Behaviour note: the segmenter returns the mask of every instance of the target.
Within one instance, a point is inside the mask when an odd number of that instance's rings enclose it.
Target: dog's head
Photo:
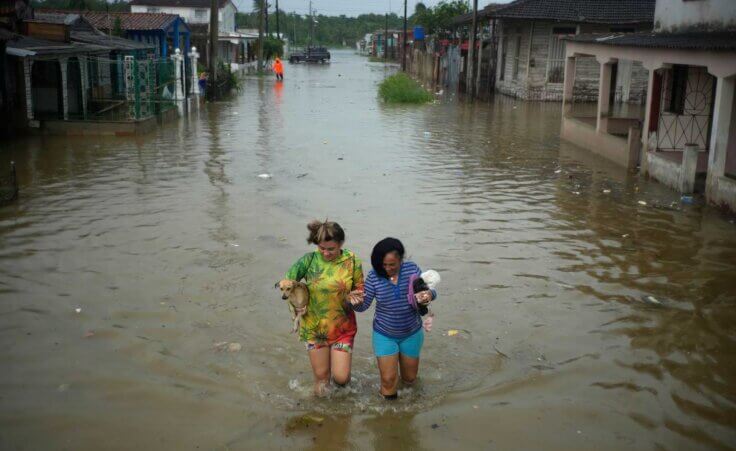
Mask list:
[[[287,300],[297,285],[296,281],[284,279],[275,284],[275,288],[279,288],[282,293],[282,299]]]

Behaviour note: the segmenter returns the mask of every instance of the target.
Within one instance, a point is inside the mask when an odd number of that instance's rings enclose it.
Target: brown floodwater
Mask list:
[[[376,84],[394,69],[337,51],[328,66],[287,65],[285,83],[249,77],[234,98],[208,105],[141,138],[25,138],[0,142],[0,168],[15,160],[21,185],[20,201],[0,209],[0,449],[549,449],[652,450],[735,449],[736,442],[736,227],[732,219],[703,204],[684,205],[676,193],[559,140],[560,104],[522,103],[501,96],[489,103],[466,103],[447,93],[436,105],[402,107],[382,105],[376,98]],[[442,274],[434,328],[425,340],[418,387],[402,390],[400,400],[389,404],[378,397],[379,379],[369,340],[373,310],[360,314],[352,383],[322,400],[310,396],[311,371],[303,345],[290,332],[290,313],[273,286],[293,261],[308,250],[305,224],[312,218],[337,219],[347,230],[347,246],[367,261],[373,244],[387,235],[402,238],[411,259]],[[240,352],[215,351],[216,343],[240,343]]]

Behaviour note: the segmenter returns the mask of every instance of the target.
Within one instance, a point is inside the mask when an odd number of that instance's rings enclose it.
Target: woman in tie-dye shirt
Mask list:
[[[315,379],[315,394],[321,394],[331,378],[339,385],[346,385],[350,379],[352,349],[357,326],[351,302],[357,302],[363,290],[363,275],[361,262],[352,251],[342,248],[345,238],[344,230],[336,223],[329,221],[314,221],[308,225],[309,232],[308,242],[317,246],[317,250],[306,254],[293,264],[286,274],[284,278],[298,281],[304,279],[309,289],[310,301],[302,320],[299,336],[306,344]]]

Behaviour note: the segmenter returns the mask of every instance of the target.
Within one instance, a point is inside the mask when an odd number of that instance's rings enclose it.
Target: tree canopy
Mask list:
[[[451,0],[449,1],[442,1],[434,7],[430,8],[420,2],[416,4],[414,14],[411,19],[413,24],[420,25],[424,27],[427,34],[435,34],[443,30],[447,30],[450,26],[454,17],[467,13],[469,10],[467,3],[463,0]]]
[[[365,34],[384,29],[386,25],[386,16],[378,14],[364,14],[357,17],[314,15],[313,34],[312,42],[316,45],[335,46],[347,45],[351,46],[357,41],[363,38]],[[310,28],[310,20],[309,16],[279,11],[279,19],[280,31],[292,43],[303,46],[309,42]],[[258,29],[258,12],[241,13],[239,12],[236,17],[237,28],[245,28]],[[389,14],[388,19],[388,29],[400,29],[403,25],[403,19],[395,14]],[[273,10],[269,12],[268,19],[268,31],[275,36],[276,30],[276,14]]]

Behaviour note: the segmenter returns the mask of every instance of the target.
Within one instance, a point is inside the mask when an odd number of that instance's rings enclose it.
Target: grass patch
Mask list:
[[[410,77],[404,73],[400,72],[383,80],[379,86],[379,95],[386,103],[402,103],[421,104],[433,101],[433,96],[418,83]]]

